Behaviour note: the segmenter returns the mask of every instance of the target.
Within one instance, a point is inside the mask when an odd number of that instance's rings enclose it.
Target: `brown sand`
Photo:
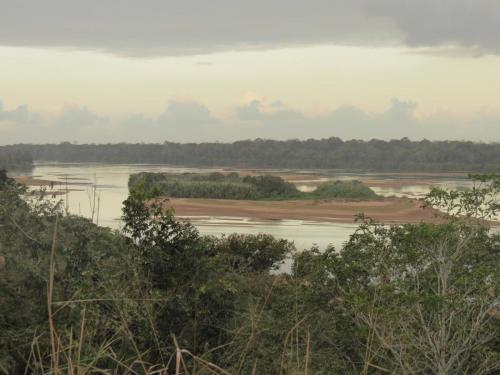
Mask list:
[[[52,182],[52,184],[57,185],[58,183],[49,180],[39,179],[28,176],[16,176],[18,177],[14,177],[14,179],[17,183],[22,184],[28,186],[50,186]]]
[[[362,213],[378,221],[386,223],[414,223],[422,221],[437,221],[433,210],[421,208],[421,202],[409,199],[388,198],[383,200],[365,201],[325,201],[303,200],[277,201],[259,201],[175,198],[170,200],[168,204],[173,207],[177,215],[184,216],[211,216],[234,217],[247,217],[253,219],[270,220],[291,219],[312,221],[352,223],[356,214]]]
[[[58,181],[42,179],[34,177],[28,176],[17,176],[13,178],[17,183],[25,185],[31,187],[50,187],[50,186],[62,188],[66,185],[70,186],[73,185],[90,185],[92,184],[84,179],[79,179],[83,182],[75,182],[76,178],[72,178],[72,181],[64,182],[66,181]]]

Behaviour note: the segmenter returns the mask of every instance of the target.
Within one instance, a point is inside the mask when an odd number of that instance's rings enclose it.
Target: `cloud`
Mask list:
[[[77,127],[81,128],[90,127],[100,124],[107,121],[107,119],[92,112],[85,107],[81,107],[74,105],[66,105],[54,120],[54,124],[63,127],[68,127],[72,128]]]
[[[7,123],[17,124],[18,123],[32,124],[40,121],[40,117],[38,114],[30,112],[26,105],[22,105],[15,108],[11,110],[5,110],[2,101],[0,101],[0,122]]]
[[[5,108],[2,102],[0,100],[0,143],[5,144],[13,142],[20,142],[21,137],[24,133],[29,138],[31,138],[37,130],[36,124],[41,124],[41,116],[37,113],[32,113],[26,105],[22,105],[10,110]]]
[[[416,140],[427,138],[433,140],[459,140],[492,141],[500,142],[500,114],[494,113],[478,112],[462,118],[446,112],[432,113],[422,118],[417,117],[415,113],[418,106],[416,102],[393,99],[386,110],[375,113],[369,113],[355,106],[343,106],[323,115],[317,116],[308,116],[296,111],[283,109],[283,105],[278,111],[263,112],[261,108],[266,106],[261,101],[254,101],[236,109],[236,117],[240,122],[241,134],[244,134],[243,138],[305,139],[310,138],[325,138],[334,136],[346,139],[396,139],[406,137]]]
[[[417,117],[415,113],[418,106],[416,102],[393,99],[390,106],[386,110],[379,113],[369,114],[357,108],[353,107],[347,111],[340,109],[334,111],[320,122],[323,127],[328,126],[329,130],[337,129],[340,137],[347,138],[371,139],[375,138],[382,139],[395,139],[407,137],[413,140],[427,139],[434,140],[465,140],[491,142],[500,142],[500,114],[479,111],[467,116],[458,116],[448,112],[435,112],[422,117]]]
[[[221,133],[220,127],[223,124],[221,120],[213,116],[207,107],[193,100],[170,100],[164,112],[157,117],[148,117],[141,114],[136,114],[129,117],[121,124],[117,126],[123,130],[120,141],[130,141],[134,142],[141,141],[150,141],[153,139],[160,141],[166,140],[184,142],[191,142],[194,138],[199,139],[215,140],[214,136]]]
[[[10,110],[6,110],[0,101],[0,143],[5,144],[9,143],[22,142],[28,143],[31,142],[37,143],[44,142],[50,143],[56,141],[67,140],[71,141],[76,140],[83,142],[98,139],[107,131],[106,125],[108,124],[109,120],[92,112],[86,108],[73,105],[64,106],[59,112],[54,115],[50,115],[31,111],[26,104]]]
[[[500,142],[500,113],[478,111],[467,116],[458,116],[448,112],[440,111],[423,116],[416,116],[417,103],[394,98],[384,111],[369,113],[355,106],[343,106],[322,115],[308,116],[299,111],[287,108],[284,103],[276,101],[254,100],[245,105],[234,108],[232,117],[223,119],[216,116],[204,105],[193,100],[171,100],[163,112],[156,116],[137,114],[131,115],[124,119],[112,119],[96,114],[83,106],[66,106],[53,116],[30,111],[25,105],[7,111],[0,103],[0,144],[19,143],[50,143],[76,140],[81,143],[132,142],[150,142],[161,143],[165,141],[184,142],[211,142],[220,141],[229,142],[243,139],[266,138],[279,140],[338,137],[345,139],[396,139],[407,137],[413,140],[425,139],[436,140],[462,140]]]
[[[109,119],[104,116],[101,116],[91,111],[85,107],[81,107],[76,105],[68,105],[63,107],[61,111],[54,117],[45,117],[45,131],[52,138],[57,138],[72,141],[76,140],[80,142],[87,142],[93,139],[97,139],[105,133],[109,132]]]
[[[134,56],[169,55],[210,53],[215,51],[254,48],[273,48],[317,44],[366,45],[389,45],[402,44],[412,47],[434,47],[452,45],[473,50],[477,53],[500,53],[500,2],[496,0],[327,0],[305,1],[301,0],[245,1],[223,0],[162,0],[94,0],[78,1],[56,0],[0,0],[0,45],[70,48],[106,51],[119,55]]]
[[[207,107],[195,101],[187,100],[188,101],[171,100],[168,105],[164,113],[161,114],[158,119],[159,123],[168,126],[174,126],[178,124],[182,124],[186,126],[196,126],[217,123],[217,119],[213,117]]]
[[[291,121],[299,121],[304,120],[304,116],[301,112],[285,109],[283,109],[283,105],[280,100],[270,103],[268,107],[274,111],[265,111],[263,102],[259,100],[254,100],[247,104],[236,108],[236,114],[238,119],[242,121],[259,121],[264,120],[276,122]]]
[[[496,0],[401,0],[374,0],[367,5],[370,13],[376,16],[388,17],[403,34],[403,42],[407,45],[413,47],[421,47],[454,45],[472,50],[475,54],[486,53],[500,53],[500,2]]]

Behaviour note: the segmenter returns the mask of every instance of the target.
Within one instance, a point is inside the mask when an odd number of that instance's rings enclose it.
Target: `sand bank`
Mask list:
[[[322,201],[304,200],[270,201],[227,200],[209,199],[193,199],[175,198],[169,200],[168,205],[174,209],[177,215],[190,217],[199,216],[240,217],[263,220],[280,220],[285,219],[345,223],[352,223],[357,214],[362,213],[378,221],[386,223],[414,223],[422,221],[436,221],[434,210],[420,208],[423,203],[410,199],[387,198],[382,200],[366,201]]]

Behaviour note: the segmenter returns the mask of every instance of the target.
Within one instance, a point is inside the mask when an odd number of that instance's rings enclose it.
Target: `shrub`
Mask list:
[[[357,199],[373,199],[378,197],[373,190],[359,181],[354,181],[329,181],[321,184],[311,193],[315,198],[322,199],[338,198]]]

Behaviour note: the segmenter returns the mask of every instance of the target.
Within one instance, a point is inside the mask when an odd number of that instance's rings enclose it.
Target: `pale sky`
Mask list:
[[[172,0],[46,0],[0,0],[0,144],[68,141],[97,142],[229,141],[252,138],[316,138],[336,136],[346,139],[399,138],[457,139],[500,142],[500,0],[356,0],[302,1]]]

